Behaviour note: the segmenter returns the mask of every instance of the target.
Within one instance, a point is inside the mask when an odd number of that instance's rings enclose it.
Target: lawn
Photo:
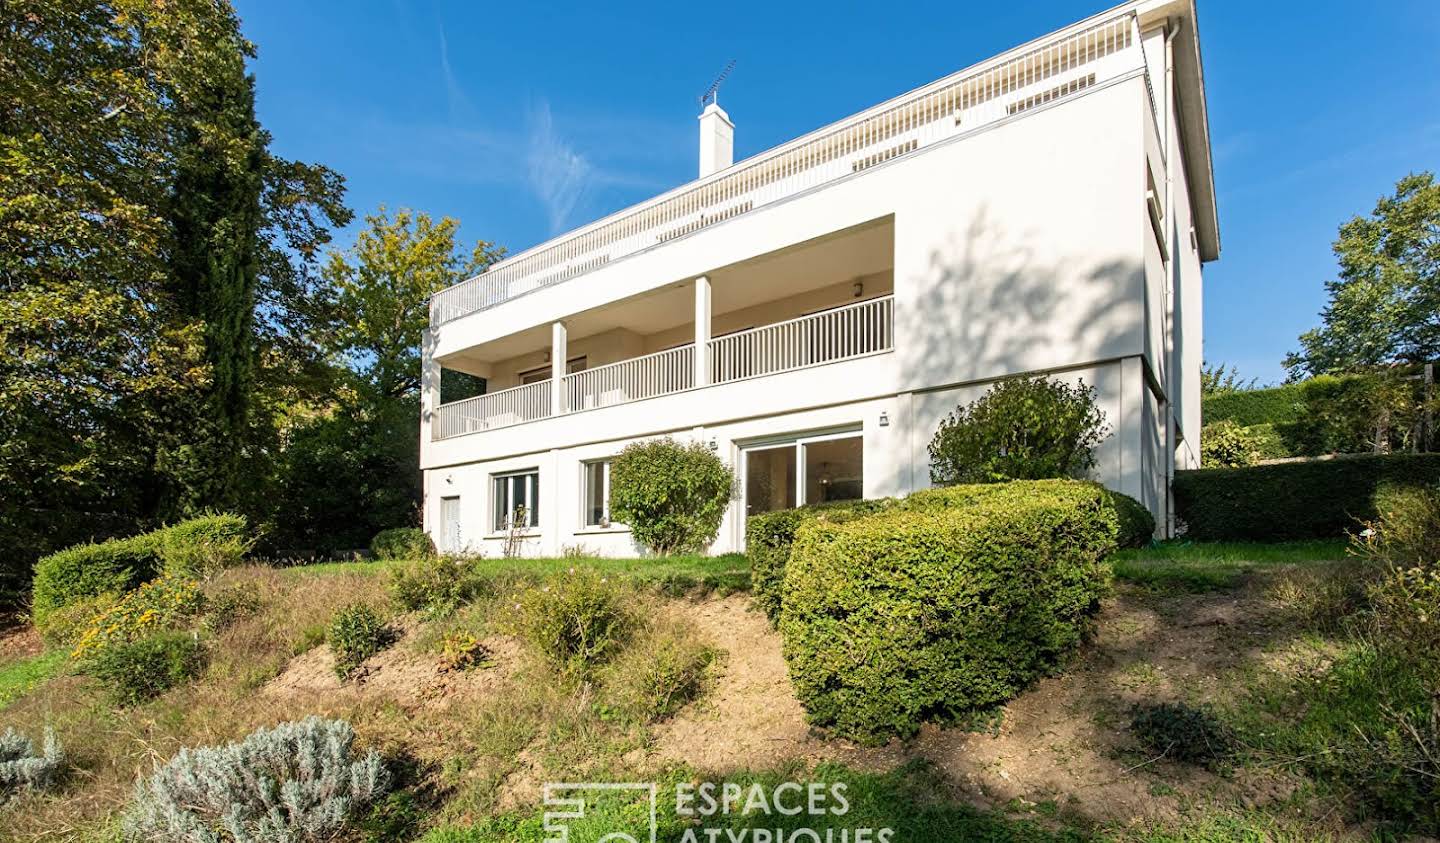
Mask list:
[[[1143,548],[1121,550],[1112,557],[1117,580],[1163,589],[1196,592],[1224,591],[1236,588],[1250,575],[1268,568],[1338,561],[1347,559],[1347,543],[1343,540],[1324,540],[1270,544],[1243,542],[1196,542],[1173,540]]]

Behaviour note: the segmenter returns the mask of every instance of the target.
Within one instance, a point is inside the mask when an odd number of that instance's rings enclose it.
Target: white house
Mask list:
[[[433,297],[427,338],[421,431],[425,526],[442,549],[499,554],[509,515],[524,506],[523,553],[548,556],[574,546],[609,556],[639,553],[627,530],[607,519],[608,460],[630,442],[665,434],[702,441],[734,468],[741,481],[712,552],[743,549],[746,514],[825,500],[902,495],[929,485],[927,446],[942,417],[1007,375],[1045,373],[1095,386],[1112,433],[1098,449],[1095,478],[1146,503],[1168,533],[1168,477],[1175,469],[1199,465],[1202,263],[1218,258],[1219,243],[1200,49],[1193,0],[1137,0],[1077,23],[738,163],[731,160],[734,123],[714,102],[701,113],[698,179],[510,257]],[[441,401],[443,368],[485,378],[487,392],[463,400]]]

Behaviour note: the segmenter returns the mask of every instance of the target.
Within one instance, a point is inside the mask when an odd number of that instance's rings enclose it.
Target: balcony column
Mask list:
[[[552,324],[551,365],[551,414],[557,416],[566,413],[566,392],[564,379],[566,374],[567,348],[567,328],[564,322],[558,321]]]
[[[710,385],[709,344],[711,337],[711,285],[708,276],[701,276],[695,279],[695,311],[694,315],[695,335],[694,364],[695,364],[694,385],[698,387]]]

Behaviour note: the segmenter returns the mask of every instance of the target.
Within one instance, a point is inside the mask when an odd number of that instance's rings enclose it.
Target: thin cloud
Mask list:
[[[526,156],[528,184],[545,208],[551,235],[565,230],[574,212],[588,193],[595,177],[595,167],[557,132],[548,101],[542,99],[531,108],[528,121],[527,152]]]
[[[438,25],[439,43],[439,60],[447,95],[450,116],[452,120],[472,112],[471,104],[456,76],[450,63],[448,52],[448,42],[442,22]]]

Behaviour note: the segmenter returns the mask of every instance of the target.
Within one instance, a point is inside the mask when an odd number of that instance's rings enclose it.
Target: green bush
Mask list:
[[[183,628],[190,619],[201,612],[205,605],[205,597],[196,582],[187,578],[165,575],[142,585],[127,593],[93,618],[80,636],[72,653],[73,658],[82,662],[96,657],[102,651],[147,637],[159,631]]]
[[[1241,426],[1249,426],[1266,424],[1277,425],[1295,420],[1300,414],[1301,388],[1299,384],[1289,384],[1281,386],[1261,389],[1226,391],[1204,396],[1202,400],[1202,418],[1205,425],[1227,420]]]
[[[845,736],[867,741],[914,734],[925,721],[944,721],[1006,701],[1039,675],[1055,666],[1087,634],[1111,576],[1104,558],[1115,549],[1119,527],[1113,507],[1098,485],[1070,482],[1008,484],[997,494],[975,496],[965,505],[890,511],[842,524],[811,522],[799,528],[785,578],[786,598],[780,624],[790,676],[812,722]]]
[[[1298,412],[1294,418],[1276,424],[1276,429],[1294,454],[1311,456],[1338,453],[1369,453],[1412,450],[1417,443],[1418,430],[1426,410],[1423,381],[1412,377],[1414,369],[1388,369],[1338,376],[1321,375],[1298,384]]]
[[[523,640],[552,665],[566,671],[583,672],[605,661],[616,652],[634,626],[634,620],[625,607],[621,588],[618,584],[590,569],[572,569],[567,573],[549,577],[540,584],[523,588],[513,598],[513,608],[504,624],[507,630]]]
[[[1360,455],[1331,459],[1262,465],[1232,469],[1205,469],[1176,472],[1172,488],[1177,514],[1185,526],[1187,538],[1204,541],[1245,541],[1274,542],[1322,538],[1341,538],[1377,516],[1377,492],[1386,487],[1433,486],[1440,481],[1440,454],[1398,454],[1390,455]]]
[[[153,532],[164,571],[173,575],[203,578],[240,563],[254,544],[254,538],[250,533],[247,519],[240,514],[218,513],[191,518]]]
[[[683,445],[667,437],[629,445],[613,460],[610,471],[611,513],[615,520],[628,526],[636,540],[660,556],[704,551],[715,539],[734,486],[734,475],[715,454],[698,441]]]
[[[191,632],[170,630],[156,633],[148,637],[116,644],[99,649],[82,663],[82,672],[94,677],[106,687],[112,702],[119,706],[132,706],[149,700],[199,675],[205,665],[205,652],[203,646]]]
[[[38,629],[45,630],[52,612],[79,601],[107,594],[123,594],[159,573],[161,565],[155,533],[148,533],[128,538],[74,546],[42,558],[36,563],[32,589],[32,620]]]
[[[1204,426],[1201,432],[1201,465],[1207,468],[1234,468],[1252,465],[1259,461],[1259,450],[1252,436],[1247,433],[1247,429],[1229,420],[1221,420]]]
[[[709,668],[716,658],[716,652],[702,640],[692,627],[677,619],[667,618],[660,622],[650,621],[604,670],[602,693],[603,705],[632,722],[652,723],[669,717],[704,691]]]
[[[1298,456],[1289,446],[1273,424],[1258,424],[1242,428],[1247,437],[1259,461],[1285,459]],[[1204,435],[1202,430],[1202,443]]]
[[[390,586],[392,597],[403,611],[425,611],[433,617],[444,617],[489,591],[490,583],[470,559],[430,555],[417,558],[391,571]]]
[[[213,633],[222,632],[241,620],[259,612],[265,606],[262,595],[257,583],[240,583],[219,589],[206,596],[204,622],[206,629]]]
[[[942,484],[988,483],[1019,479],[1082,477],[1094,464],[1093,448],[1107,435],[1104,414],[1096,405],[1095,390],[1082,382],[1075,386],[1045,377],[1018,377],[1000,381],[975,402],[958,408],[942,421],[929,446],[932,481]]]
[[[1388,485],[1377,488],[1375,496],[1375,519],[1365,522],[1366,529],[1352,537],[1351,548],[1357,555],[1390,563],[1402,567],[1440,563],[1440,486],[1408,486]]]
[[[388,646],[391,637],[386,628],[384,620],[374,609],[365,604],[353,604],[338,611],[327,628],[325,639],[334,654],[336,675],[343,680],[349,678],[366,659]]]
[[[1157,753],[1167,759],[1209,767],[1228,758],[1236,746],[1233,732],[1207,708],[1180,703],[1165,703],[1136,706],[1132,712],[1131,731],[1147,751]]]
[[[371,539],[370,548],[372,555],[377,559],[383,560],[398,559],[420,559],[435,555],[435,548],[428,535],[420,528],[407,527],[382,530]]]

